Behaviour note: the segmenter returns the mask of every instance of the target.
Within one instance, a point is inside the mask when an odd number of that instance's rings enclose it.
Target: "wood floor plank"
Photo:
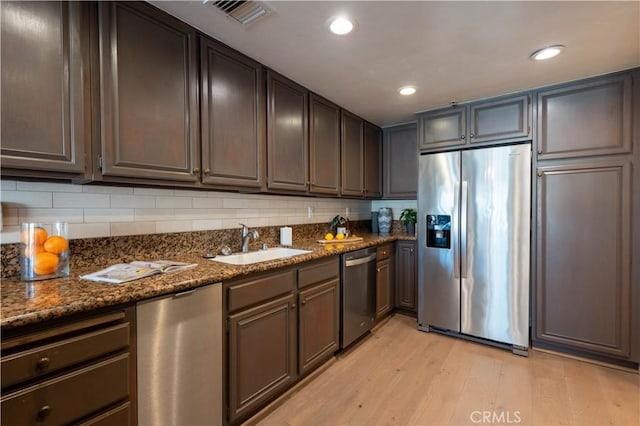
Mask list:
[[[567,390],[569,398],[569,406],[571,414],[572,424],[579,425],[605,425],[612,424],[607,407],[603,403],[605,395],[599,385],[595,370],[598,367],[582,362],[567,362],[565,365],[565,375],[567,383]]]
[[[495,413],[491,424],[546,425],[607,425],[640,426],[640,380],[638,375],[536,351],[530,351],[529,357],[521,357],[506,351],[438,334],[417,331],[415,320],[396,314],[367,338],[345,354],[339,356],[333,364],[257,423],[270,426],[410,425],[414,426],[476,424],[471,416],[474,411]],[[515,417],[515,411],[519,412],[519,423]]]
[[[608,411],[611,424],[624,425],[640,425],[640,391],[640,375],[635,375],[620,371],[615,371],[602,367],[594,367],[596,370],[596,376],[605,399],[603,402],[606,406]]]

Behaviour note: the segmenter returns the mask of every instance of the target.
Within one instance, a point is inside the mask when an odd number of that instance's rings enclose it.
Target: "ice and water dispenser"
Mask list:
[[[426,218],[427,239],[426,243],[427,247],[450,249],[451,247],[451,215],[434,215],[428,214]]]

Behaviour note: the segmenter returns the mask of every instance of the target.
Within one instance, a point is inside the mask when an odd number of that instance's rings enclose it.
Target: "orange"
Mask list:
[[[24,254],[25,256],[30,258],[37,254],[43,252],[45,248],[41,245],[27,245],[24,250]]]
[[[29,232],[29,230],[24,231],[21,236],[21,241],[25,244],[29,245],[32,244],[37,245],[41,245],[47,240],[48,234],[45,228],[38,227],[34,227],[33,232]]]
[[[50,253],[60,254],[67,250],[69,246],[68,240],[61,236],[52,236],[47,239],[44,243],[44,250]]]
[[[34,272],[38,275],[45,275],[53,273],[57,268],[59,261],[58,257],[54,254],[45,252],[42,252],[35,255],[33,261],[33,266]]]

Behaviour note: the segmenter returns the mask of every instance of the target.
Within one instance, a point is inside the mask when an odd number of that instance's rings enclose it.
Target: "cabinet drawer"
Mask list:
[[[384,246],[377,247],[377,260],[378,262],[382,260],[388,259],[392,254],[392,250],[391,245],[382,245]]]
[[[306,267],[299,268],[298,273],[298,284],[299,288],[303,288],[313,284],[324,282],[339,276],[339,264],[337,256],[326,261],[318,262]]]
[[[71,423],[127,398],[129,391],[129,354],[123,354],[110,359],[10,394],[2,397],[1,404],[2,425],[22,425],[38,423],[44,425],[55,425]]]
[[[269,275],[259,278],[231,284],[228,289],[228,311],[232,312],[242,308],[247,307],[283,294],[293,291],[295,287],[296,277],[296,269],[291,269],[284,272]]]
[[[89,333],[67,339],[44,346],[16,353],[2,358],[1,363],[1,377],[2,388],[4,388],[78,364],[126,348],[129,344],[129,323],[123,323]]]
[[[79,426],[128,426],[131,424],[130,420],[131,412],[131,402],[127,402],[113,409],[111,409],[80,424]]]

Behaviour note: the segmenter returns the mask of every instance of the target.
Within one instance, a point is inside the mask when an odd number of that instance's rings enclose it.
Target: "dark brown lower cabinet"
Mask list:
[[[239,312],[229,316],[228,357],[229,393],[228,397],[229,413],[229,422],[236,424],[253,414],[267,402],[279,394],[295,381],[297,364],[297,323],[295,297],[292,293],[284,296]]]
[[[398,310],[415,315],[417,314],[417,291],[416,246],[415,241],[397,241],[396,246],[396,277],[395,288],[396,292],[395,305]]]
[[[2,426],[34,424],[51,425],[66,424],[103,425],[127,425],[136,423],[135,400],[135,353],[130,339],[135,319],[130,309],[68,322],[44,331],[40,329],[3,337],[1,363],[2,377],[1,422]]]
[[[632,166],[630,159],[618,157],[605,158],[601,157],[561,164],[539,165],[537,171],[537,210],[536,313],[534,346],[538,343],[554,345],[558,348],[570,349],[584,353],[626,359],[631,356],[631,306],[632,302],[631,265]]]
[[[245,420],[281,393],[297,379],[297,312],[295,290],[296,269],[285,270],[225,284],[226,303],[229,314],[227,318],[227,330],[228,392],[227,397],[228,419],[231,424],[237,424]]]
[[[334,354],[339,345],[339,328],[340,284],[339,279],[336,278],[328,282],[300,291],[298,297],[300,307],[299,312],[299,371],[301,375],[312,370]]]
[[[392,245],[385,245],[377,248],[376,281],[376,319],[378,320],[386,316],[393,310],[394,304],[394,259]]]
[[[340,300],[339,260],[338,255],[322,260],[224,284],[227,319],[227,421],[233,425],[243,422],[281,394],[301,377],[319,366],[333,356],[338,349],[339,342]]]

